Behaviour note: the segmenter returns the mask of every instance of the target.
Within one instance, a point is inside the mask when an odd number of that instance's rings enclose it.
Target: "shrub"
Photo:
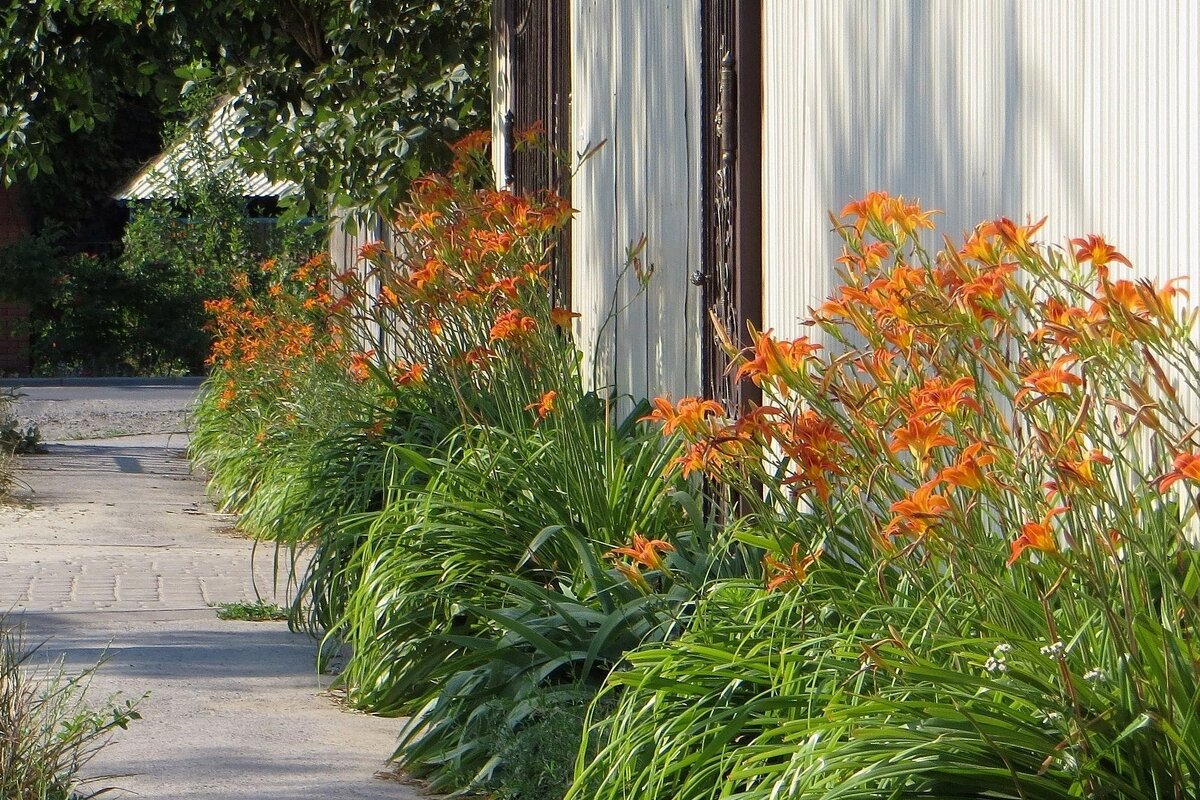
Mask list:
[[[210,158],[197,157],[203,167],[195,176],[178,176],[160,187],[164,197],[134,206],[124,235],[118,266],[132,293],[122,299],[132,310],[125,333],[127,344],[123,355],[142,371],[166,365],[196,373],[202,372],[213,338],[206,332],[204,302],[232,295],[235,276],[258,275],[257,264],[272,258],[285,263],[306,259],[319,249],[319,238],[296,225],[278,225],[268,220],[256,220],[235,179]],[[265,287],[258,281],[250,288],[261,292]]]
[[[678,469],[704,473],[741,494],[755,542],[767,546],[765,588],[732,584],[717,589],[681,642],[632,654],[630,670],[611,680],[618,711],[593,729],[604,751],[582,769],[569,797],[968,797],[1188,797],[1200,790],[1198,604],[1200,560],[1187,534],[1195,518],[1195,400],[1200,383],[1200,349],[1174,303],[1181,290],[1117,277],[1127,259],[1098,236],[1075,239],[1067,252],[1035,242],[1037,227],[996,219],[933,256],[921,248],[915,233],[932,225],[929,213],[901,199],[875,194],[844,209],[843,285],[815,315],[825,342],[758,334],[738,373],[762,387],[767,403],[730,422],[701,400],[657,404],[656,416],[687,441]]]
[[[0,796],[8,800],[67,800],[76,796],[76,790],[99,779],[82,780],[79,771],[108,741],[112,733],[140,717],[133,702],[117,703],[111,700],[96,709],[85,704],[84,696],[94,669],[70,678],[61,669],[35,670],[30,663],[35,651],[25,647],[20,630],[10,628],[4,619],[0,617]]]
[[[159,186],[163,199],[135,203],[118,254],[64,252],[59,231],[48,230],[0,250],[0,294],[30,304],[31,359],[34,371],[44,373],[136,374],[201,373],[213,341],[205,326],[204,302],[234,294],[233,278],[247,274],[256,280],[249,288],[258,293],[266,289],[256,265],[273,256],[284,263],[302,261],[318,248],[320,238],[299,225],[281,225],[255,219],[235,180],[210,157],[197,156],[204,169]]]

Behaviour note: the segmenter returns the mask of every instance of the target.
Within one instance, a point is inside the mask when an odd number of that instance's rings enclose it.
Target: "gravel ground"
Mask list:
[[[49,442],[118,437],[134,435],[186,433],[190,427],[190,410],[195,400],[197,389],[195,382],[178,385],[158,386],[129,382],[56,386],[22,386],[15,389],[22,395],[14,410],[19,426],[37,425],[43,440]]]

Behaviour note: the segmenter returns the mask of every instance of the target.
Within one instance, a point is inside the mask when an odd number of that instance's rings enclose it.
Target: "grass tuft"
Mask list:
[[[66,800],[84,796],[79,790],[103,778],[81,779],[80,772],[92,757],[107,744],[113,732],[140,718],[135,701],[116,702],[113,698],[95,708],[84,701],[95,666],[76,676],[68,676],[60,666],[38,667],[31,662],[38,648],[26,646],[21,627],[10,627],[0,615],[0,798],[7,800]],[[109,790],[103,789],[85,796],[94,796]]]
[[[222,603],[216,606],[218,619],[255,622],[280,621],[289,619],[287,610],[276,604],[263,601],[258,601],[253,603],[243,602]]]

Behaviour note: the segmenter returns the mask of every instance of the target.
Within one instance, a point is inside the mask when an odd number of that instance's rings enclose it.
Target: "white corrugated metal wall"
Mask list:
[[[378,297],[379,286],[377,279],[369,275],[369,264],[359,255],[363,245],[375,242],[383,242],[386,247],[394,249],[396,232],[394,227],[386,222],[380,215],[360,209],[333,209],[331,213],[329,251],[334,273],[341,273],[354,267],[364,279],[367,292]],[[370,331],[364,333],[361,347],[365,350],[373,349],[382,353],[383,347],[382,333],[378,327],[373,325]]]
[[[1050,215],[1044,238],[1055,243],[1088,232],[1102,233],[1134,262],[1137,273],[1160,281],[1182,274],[1200,274],[1200,91],[1200,4],[1188,0],[918,0],[884,3],[873,0],[764,0],[764,323],[782,333],[800,334],[797,322],[830,291],[838,245],[825,214],[874,189],[919,197],[925,206],[943,209],[940,230],[956,234],[983,220],[1004,214],[1018,221]]]
[[[698,267],[700,239],[700,70],[699,3],[694,0],[571,0],[572,56],[572,143],[577,156],[605,142],[577,171],[572,182],[572,204],[578,211],[571,235],[572,291],[574,309],[582,314],[576,330],[585,353],[585,382],[638,398],[665,392],[677,396],[700,391],[700,293],[688,278]],[[626,250],[646,237],[641,262],[654,270],[644,293],[639,293],[638,277],[631,268],[623,272]]]

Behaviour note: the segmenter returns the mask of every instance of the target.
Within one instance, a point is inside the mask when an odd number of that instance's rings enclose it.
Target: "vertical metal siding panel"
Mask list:
[[[674,0],[651,6],[637,0],[575,0],[572,9],[572,49],[573,143],[579,153],[607,138],[607,144],[576,173],[572,185],[574,204],[580,210],[572,229],[573,297],[581,316],[576,330],[584,356],[585,379],[591,388],[613,388],[636,399],[649,394],[696,392],[700,384],[699,293],[688,281],[699,246],[699,7],[695,0]],[[656,269],[645,293],[631,268],[617,281],[625,264],[625,250],[647,236],[642,262]]]
[[[572,196],[579,211],[572,225],[571,245],[572,267],[572,298],[580,316],[574,329],[583,355],[582,371],[586,387],[597,389],[612,384],[611,361],[616,332],[613,323],[606,324],[615,288],[620,263],[615,244],[616,217],[614,115],[612,75],[613,49],[613,25],[611,0],[572,0],[571,18],[572,86],[572,117],[574,152],[583,153],[607,140],[592,157],[577,169],[572,181]]]
[[[768,297],[764,323],[792,336],[804,332],[796,322],[827,295],[835,280],[834,261],[840,250],[840,240],[828,230],[827,211],[837,211],[848,201],[876,189],[920,199],[924,206],[943,209],[942,229],[957,234],[982,218],[1012,213],[1019,186],[1018,159],[1009,100],[1013,93],[1012,3],[964,3],[936,0],[898,4],[820,0],[799,4],[766,0],[765,129],[766,280]],[[803,51],[797,64],[796,41]]]
[[[660,389],[678,396],[699,394],[701,390],[703,346],[700,338],[704,329],[702,289],[690,282],[691,273],[700,268],[702,227],[701,194],[702,181],[701,168],[701,74],[701,0],[684,0],[682,9],[683,59],[685,104],[686,185],[687,205],[686,218],[687,236],[686,241],[687,251],[683,276],[686,298],[684,306],[683,329],[676,334],[685,342],[683,350],[684,378],[682,384],[672,383]]]
[[[699,88],[689,82],[685,18],[694,4],[688,0],[662,0],[646,28],[645,68],[647,137],[646,141],[647,257],[656,267],[646,292],[647,310],[646,362],[648,375],[645,391],[651,395],[666,393],[679,397],[687,391],[687,338],[695,338],[696,330],[688,326],[689,283],[689,213],[696,211],[688,153],[689,95]],[[632,350],[638,344],[632,340],[627,343]]]
[[[491,157],[496,187],[504,187],[508,173],[507,156],[508,148],[505,138],[505,130],[504,121],[508,111],[513,107],[513,88],[511,80],[512,71],[509,52],[501,46],[497,35],[493,32],[490,61],[491,93],[491,128],[493,145]],[[492,12],[494,32],[502,12],[505,0],[496,0]],[[505,31],[506,36],[511,32]]]
[[[1021,0],[1015,4],[1017,23],[1012,39],[1010,59],[1015,75],[1011,78],[1012,97],[1009,101],[1017,135],[1016,155],[1014,159],[1015,195],[1007,205],[1006,213],[1018,220],[1048,218],[1041,235],[1047,242],[1062,243],[1070,231],[1070,221],[1084,215],[1087,196],[1079,190],[1089,181],[1087,142],[1080,135],[1088,101],[1081,79],[1087,70],[1083,45],[1087,38],[1083,9],[1079,2],[1061,2],[1050,5],[1034,0]]]
[[[1123,2],[1088,8],[1087,17],[1095,45],[1088,59],[1091,66],[1083,89],[1090,103],[1079,134],[1090,139],[1093,165],[1091,180],[1081,191],[1095,199],[1082,219],[1074,220],[1073,230],[1102,232],[1135,263],[1135,274],[1163,281],[1183,269],[1194,269],[1189,262],[1200,241],[1195,208],[1188,202],[1200,178],[1196,168],[1195,115],[1199,90],[1195,74],[1195,52],[1200,43],[1193,9],[1187,3],[1141,4]]]
[[[615,101],[614,137],[616,164],[616,237],[618,246],[629,249],[647,235],[647,213],[646,154],[648,147],[646,45],[660,34],[661,16],[640,0],[615,0],[612,4],[614,45],[613,82]],[[630,268],[621,276],[618,288],[617,341],[613,366],[616,392],[639,399],[647,393],[648,379],[645,342],[647,327],[647,300],[634,269]],[[654,263],[653,250],[649,247],[640,255],[646,268]]]
[[[796,251],[795,245],[812,240],[812,216],[805,213],[802,200],[814,195],[809,168],[812,162],[805,149],[812,146],[811,136],[820,123],[814,102],[805,102],[804,90],[814,90],[818,85],[809,78],[819,67],[816,44],[820,37],[812,35],[817,18],[814,4],[792,4],[767,1],[763,6],[764,62],[763,106],[763,193],[764,222],[763,241],[763,325],[785,331],[797,312],[791,305],[803,283],[803,272],[795,266],[806,262],[804,250]]]
[[[1184,0],[1148,4],[1129,0],[1000,0],[966,3],[942,0],[887,4],[855,0],[810,0],[804,3],[764,0],[764,117],[765,323],[782,333],[799,334],[796,318],[825,295],[838,242],[826,229],[824,213],[873,188],[919,197],[928,206],[943,207],[942,230],[955,234],[984,219],[1003,214],[1019,220],[1049,215],[1043,239],[1055,243],[1090,231],[1104,234],[1135,262],[1134,274],[1161,282],[1188,271],[1194,293],[1200,269],[1192,264],[1200,245],[1200,130],[1200,7]]]

